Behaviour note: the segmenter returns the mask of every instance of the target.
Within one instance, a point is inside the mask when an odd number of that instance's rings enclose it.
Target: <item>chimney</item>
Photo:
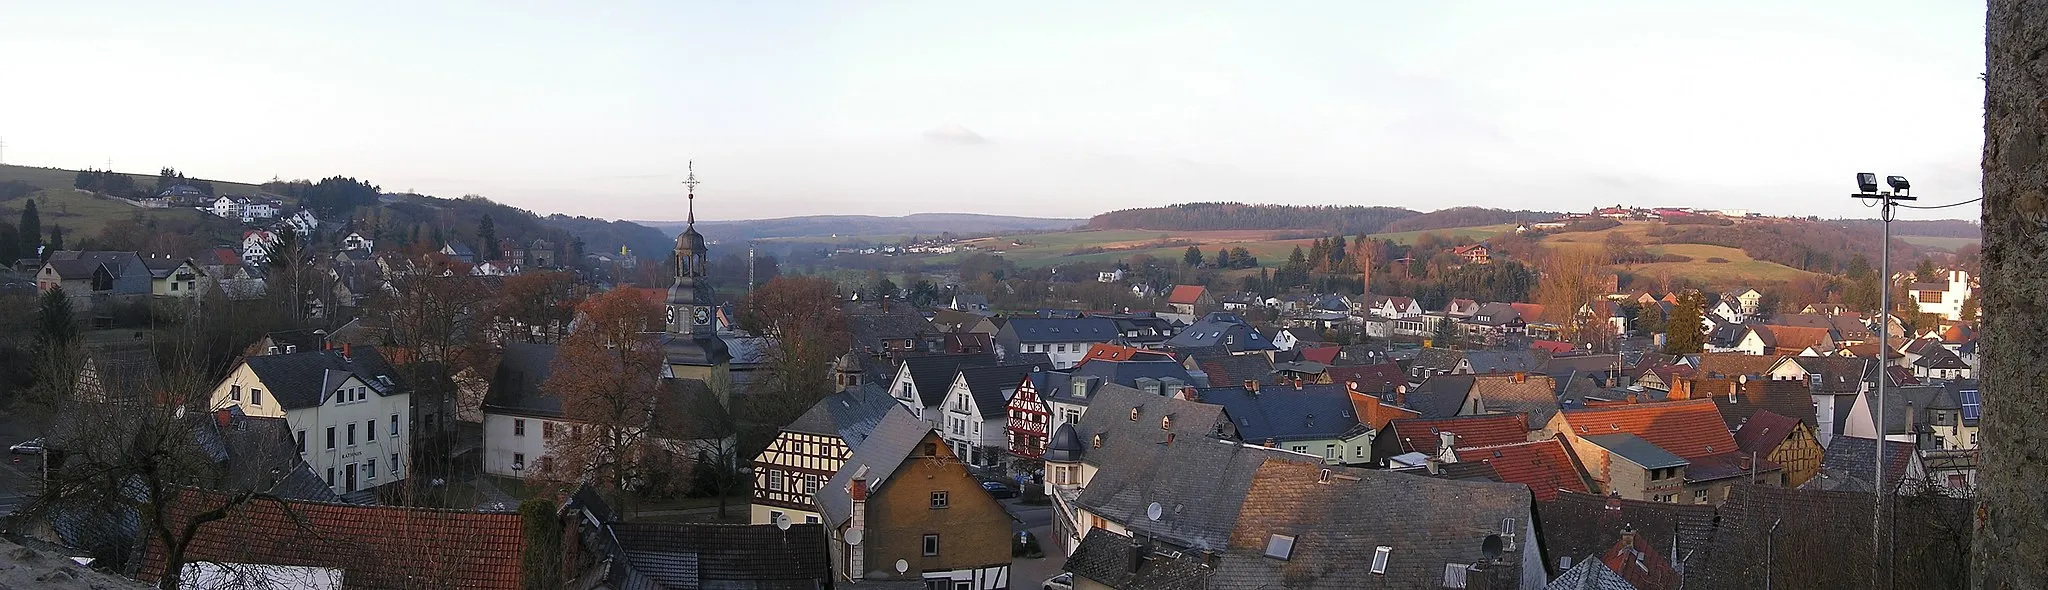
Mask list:
[[[1633,552],[1635,547],[1635,532],[1631,524],[1624,524],[1621,533],[1620,545],[1622,546],[1624,552]]]
[[[1438,447],[1437,452],[1433,459],[1445,463],[1451,463],[1456,462],[1456,456],[1454,450],[1456,435],[1448,431],[1440,431],[1436,433],[1438,437]]]
[[[344,343],[342,355],[343,360],[348,360],[352,359],[352,343]]]
[[[1296,377],[1293,381],[1293,385],[1295,390],[1299,391],[1303,389],[1305,381],[1302,377]]]
[[[1256,380],[1251,380],[1249,379],[1244,381],[1244,388],[1252,395],[1258,395],[1260,388],[1260,383]]]
[[[1408,406],[1408,386],[1404,384],[1396,387],[1395,394],[1395,404],[1404,407]]]
[[[1622,508],[1622,499],[1618,491],[1612,492],[1607,496],[1604,509],[1612,511],[1620,511]]]
[[[1517,372],[1513,374],[1512,382],[1518,384],[1526,382],[1527,376],[1526,372]]]
[[[856,478],[850,483],[848,490],[851,501],[847,531],[860,530],[865,531],[865,507],[868,490],[865,478]],[[868,569],[865,565],[865,542],[861,544],[849,544],[846,548],[849,574],[856,579],[860,579]]]
[[[215,410],[216,425],[219,427],[226,428],[230,424],[232,417],[230,411],[226,409]]]

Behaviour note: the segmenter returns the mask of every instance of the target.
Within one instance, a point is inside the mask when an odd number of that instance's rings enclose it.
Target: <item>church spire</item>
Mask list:
[[[694,189],[700,182],[694,178],[694,160],[688,161],[688,175],[685,181],[681,182],[687,187],[688,213],[686,219],[686,225],[694,227]]]

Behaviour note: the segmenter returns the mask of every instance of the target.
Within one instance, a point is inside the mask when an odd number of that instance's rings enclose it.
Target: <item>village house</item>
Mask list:
[[[144,266],[148,269],[151,279],[151,294],[156,297],[196,298],[203,293],[199,288],[209,282],[200,280],[207,276],[197,263],[188,258],[173,258],[166,255],[150,255],[143,258]]]
[[[1563,437],[1602,492],[1617,493],[1624,498],[1672,503],[1717,504],[1727,496],[1729,488],[1740,481],[1782,486],[1782,468],[1766,458],[1753,458],[1740,450],[1712,400],[1698,399],[1684,401],[1632,404],[1560,411],[1544,428],[1544,435]]]
[[[947,391],[942,412],[936,414],[938,431],[941,437],[952,449],[952,454],[971,466],[991,467],[1001,463],[1009,445],[1010,434],[1006,425],[1011,397],[1030,375],[1048,369],[1042,365],[1001,365],[984,367],[963,367],[958,370]]]
[[[1486,243],[1478,243],[1469,245],[1455,247],[1450,250],[1452,254],[1468,264],[1486,264],[1492,261],[1492,251]]]
[[[1741,452],[1770,460],[1783,468],[1786,487],[1798,487],[1819,473],[1824,451],[1812,428],[1804,422],[1765,410],[1754,413],[1736,429],[1733,435]]]
[[[1388,467],[1411,467],[1433,461],[1444,463],[1458,462],[1454,449],[1460,447],[1486,447],[1526,442],[1530,439],[1524,414],[1488,414],[1484,415],[1464,415],[1442,418],[1408,418],[1392,420],[1373,442],[1374,460]]]
[[[51,253],[38,271],[36,277],[38,292],[61,288],[69,299],[75,311],[83,312],[101,304],[130,301],[152,293],[152,273],[140,256],[133,251],[92,251],[62,250]]]
[[[1159,350],[1164,348],[1166,343],[1177,331],[1174,323],[1151,312],[1129,312],[1112,314],[1102,313],[1088,313],[1087,317],[1108,319],[1116,323],[1117,340],[1118,344],[1149,350]]]
[[[1795,356],[1781,358],[1774,363],[1767,373],[1768,378],[1774,380],[1796,380],[1805,384],[1812,399],[1815,416],[1813,430],[1820,444],[1827,445],[1832,437],[1840,435],[1843,424],[1838,418],[1846,416],[1849,409],[1873,381],[1865,379],[1866,371],[1874,371],[1874,363],[1866,359],[1843,357],[1808,357]]]
[[[902,580],[923,582],[927,588],[994,590],[1011,587],[1011,515],[979,484],[956,454],[925,422],[900,412],[889,412],[815,496],[828,533],[833,569],[854,582]]]
[[[1175,285],[1167,297],[1167,304],[1174,313],[1192,316],[1198,316],[1215,310],[1219,305],[1216,299],[1204,286],[1196,285]]]
[[[816,493],[836,473],[882,421],[891,413],[909,413],[878,387],[848,389],[824,398],[795,420],[782,428],[775,439],[752,462],[753,479],[750,521],[755,524],[774,524],[778,517],[797,523],[819,523],[822,517],[817,511]]]
[[[1211,312],[1201,318],[1193,324],[1183,329],[1166,342],[1167,347],[1176,350],[1215,348],[1230,354],[1248,354],[1276,350],[1272,342],[1264,337],[1238,314],[1227,312]]]
[[[362,492],[405,481],[411,472],[410,454],[413,429],[404,420],[411,414],[411,389],[376,348],[344,346],[334,350],[302,350],[295,353],[246,357],[212,392],[209,409],[237,407],[247,416],[285,419],[291,427],[299,452],[336,493],[345,497],[363,497]]]
[[[1097,317],[1065,318],[1032,318],[1010,318],[996,335],[995,342],[1005,358],[1009,359],[1025,353],[1043,353],[1051,357],[1053,368],[1060,369],[1070,368],[1081,362],[1092,344],[1118,342],[1120,337],[1115,320]]]
[[[989,366],[998,364],[996,356],[987,354],[967,354],[963,355],[931,355],[907,357],[896,365],[893,375],[888,382],[889,395],[907,408],[916,417],[936,427],[939,423],[939,408],[949,394],[951,385],[959,370],[964,367]]]
[[[553,477],[557,449],[550,446],[576,429],[593,427],[566,413],[563,396],[543,390],[557,353],[557,345],[508,342],[482,406],[482,468],[485,473],[507,477]],[[661,379],[661,389],[650,410],[650,423],[640,436],[653,437],[666,449],[688,456],[708,456],[733,443],[727,415],[719,398],[701,379]]]
[[[1951,270],[1946,272],[1942,279],[1934,282],[1916,282],[1910,285],[1908,289],[1920,312],[1934,314],[1949,320],[1962,320],[1963,303],[1973,295],[1975,280],[1968,272],[1961,270]]]
[[[1265,385],[1254,382],[1239,385],[1196,389],[1188,398],[1193,401],[1224,406],[1224,416],[1232,422],[1240,439],[1256,444],[1267,445],[1321,458],[1324,463],[1363,465],[1371,461],[1371,443],[1376,432],[1372,427],[1361,423],[1346,389],[1342,385],[1322,384]]]

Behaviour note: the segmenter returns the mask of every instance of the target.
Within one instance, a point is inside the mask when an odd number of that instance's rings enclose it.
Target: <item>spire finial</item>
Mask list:
[[[686,220],[687,225],[694,226],[694,188],[700,183],[694,176],[694,160],[690,160],[687,165],[688,167],[688,175],[682,183],[687,187],[688,213]]]

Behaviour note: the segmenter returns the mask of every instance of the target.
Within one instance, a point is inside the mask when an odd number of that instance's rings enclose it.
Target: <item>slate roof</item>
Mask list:
[[[211,414],[195,416],[193,432],[196,445],[216,463],[218,479],[214,488],[235,490],[260,490],[280,498],[321,502],[341,502],[322,478],[297,454],[295,438],[287,421],[281,418],[259,418],[245,416],[238,405]]]
[[[1075,429],[1082,440],[1090,443],[1083,460],[1098,470],[1075,500],[1076,505],[1134,531],[1183,547],[1201,550],[1222,550],[1226,545],[1255,472],[1269,457],[1320,465],[1320,459],[1274,449],[1247,445],[1213,436],[1222,420],[1223,406],[1158,396],[1119,386],[1104,386]],[[1162,505],[1164,516],[1156,522],[1147,518],[1147,507],[1154,502]],[[1161,417],[1172,415],[1170,428],[1161,429]],[[1129,409],[1138,408],[1138,420],[1131,420]],[[1101,447],[1093,445],[1096,436],[1101,435]]]
[[[1759,485],[1735,485],[1718,509],[1720,519],[1709,548],[1686,568],[1686,587],[1704,590],[1750,590],[1764,586],[1757,564],[1766,563],[1766,549],[1780,551],[1775,558],[1783,560],[1786,547],[1838,547],[1867,546],[1870,542],[1873,504],[1868,493],[1830,492]],[[1893,521],[1884,528],[1895,536],[1897,551],[1889,568],[1874,565],[1872,552],[1850,550],[1826,551],[1823,561],[1782,561],[1773,571],[1775,588],[1874,588],[1887,586],[1872,579],[1874,573],[1895,576],[1890,588],[1955,588],[1966,587],[1974,507],[1970,500],[1938,497],[1902,497],[1897,505],[1886,502]]]
[[[1874,439],[1854,436],[1842,435],[1832,438],[1824,453],[1820,474],[1806,485],[1825,490],[1858,491],[1867,493],[1872,490],[1871,473],[1876,460],[1877,447]],[[1902,441],[1885,441],[1886,464],[1884,479],[1886,488],[1896,489],[1907,473],[1916,449],[1914,443]]]
[[[1275,350],[1275,346],[1234,312],[1210,312],[1166,341],[1167,346],[1177,349],[1185,349],[1216,346],[1220,346],[1232,352]]]
[[[1478,375],[1474,377],[1471,394],[1480,399],[1481,406],[1487,413],[1525,413],[1530,429],[1542,428],[1560,409],[1556,395],[1554,382],[1549,376],[1537,374],[1516,374],[1512,375]]]
[[[1262,465],[1244,498],[1242,514],[1230,538],[1229,548],[1218,561],[1211,585],[1224,588],[1442,588],[1447,565],[1477,563],[1487,558],[1481,549],[1486,536],[1499,533],[1505,519],[1512,519],[1517,533],[1525,530],[1532,516],[1530,492],[1523,485],[1450,480],[1377,470],[1330,468],[1330,483],[1320,483],[1321,466],[1277,460]],[[1491,575],[1492,587],[1513,587],[1519,583],[1521,561],[1512,557],[1472,575],[1473,579]],[[1268,542],[1275,534],[1293,536],[1291,553],[1285,561],[1264,555]],[[1376,545],[1391,547],[1384,574],[1370,573]],[[1337,506],[1364,507],[1381,505],[1391,498],[1401,498],[1398,509],[1330,510]]]
[[[1782,357],[1774,355],[1752,355],[1731,352],[1727,353],[1701,353],[1695,368],[1700,375],[1733,377],[1746,375],[1751,376],[1760,376],[1767,375],[1771,369]]]
[[[1885,434],[1890,435],[1908,434],[1908,418],[1912,419],[1915,426],[1927,426],[1932,424],[1933,416],[1928,410],[1940,410],[1961,411],[1961,405],[1955,394],[1943,385],[1921,385],[1887,388],[1885,399]],[[1878,393],[1874,389],[1864,394],[1864,409],[1872,408]]]
[[[822,524],[792,524],[787,532],[772,525],[747,525],[657,522],[632,522],[607,525],[630,569],[661,584],[662,588],[676,590],[743,588],[758,590],[811,590],[831,581],[831,560],[827,551],[825,530]]]
[[[1812,425],[1818,424],[1811,392],[1803,382],[1762,379],[1752,379],[1745,383],[1739,383],[1732,402],[1727,394],[1717,395],[1713,397],[1728,429],[1735,430],[1759,411],[1768,410],[1776,414]]]
[[[988,354],[968,355],[935,355],[910,357],[903,360],[898,370],[907,371],[924,407],[935,407],[942,403],[949,390],[952,381],[961,367],[987,366],[997,364],[996,356]]]
[[[1465,351],[1464,355],[1469,362],[1474,373],[1494,373],[1533,372],[1540,371],[1549,358],[1549,353],[1545,351],[1526,349],[1519,350],[1479,350]]]
[[[1092,317],[1070,318],[1049,318],[1021,317],[1012,319],[1002,330],[1013,334],[1019,343],[1111,342],[1119,337],[1115,322],[1109,319]]]
[[[541,387],[551,373],[551,365],[557,353],[557,345],[517,342],[507,342],[483,403],[485,408],[493,413],[507,413],[540,417],[560,417],[563,411],[562,398],[545,394]]]
[[[1568,410],[1562,412],[1571,428],[1583,436],[1623,433],[1631,434],[1676,456],[1687,459],[1734,451],[1737,447],[1712,400],[1688,400],[1673,402],[1648,403]]]
[[[1784,358],[1783,362],[1793,364],[1809,375],[1820,374],[1820,382],[1817,388],[1809,382],[1810,390],[1821,393],[1842,394],[1856,393],[1861,387],[1868,368],[1876,366],[1871,359],[1844,357],[1810,357],[1797,356]]]
[[[1575,564],[1545,586],[1543,590],[1638,590],[1598,559],[1583,557],[1575,558]]]
[[[1310,384],[1298,389],[1288,386],[1275,385],[1262,387],[1259,393],[1253,394],[1241,386],[1198,389],[1198,400],[1204,403],[1223,405],[1227,417],[1233,421],[1242,440],[1257,444],[1269,441],[1277,443],[1338,438],[1359,425],[1348,393],[1341,385],[1323,384]]]
[[[850,448],[859,446],[893,408],[900,408],[901,404],[878,386],[869,385],[858,388],[850,388],[824,398],[783,429],[789,431],[841,437]]]
[[[1420,349],[1417,353],[1411,367],[1426,375],[1429,372],[1448,373],[1457,369],[1460,362],[1466,360],[1466,351],[1433,347]]]
[[[201,526],[185,553],[188,560],[332,568],[343,570],[345,589],[386,589],[425,587],[451,587],[516,590],[522,588],[522,559],[525,546],[517,513],[494,513],[399,507],[381,507],[259,499],[232,509],[227,517]],[[183,522],[226,504],[230,497],[216,492],[188,490],[178,495],[167,510],[174,521]],[[150,535],[138,579],[153,583],[163,576],[164,547]]]
[[[1914,365],[1929,369],[1970,369],[1971,367],[1953,352],[1944,347],[1938,346],[1931,346],[1922,352],[1922,356],[1914,361]]]
[[[1221,386],[1233,384],[1241,385],[1246,380],[1256,381],[1267,384],[1272,384],[1274,367],[1269,359],[1263,355],[1252,354],[1248,355],[1222,355],[1197,357],[1198,364],[1208,378],[1209,386]]]
[[[1333,366],[1326,368],[1325,374],[1335,383],[1349,385],[1355,383],[1358,390],[1367,393],[1376,394],[1394,391],[1398,387],[1406,385],[1406,378],[1397,363],[1388,362],[1379,364],[1367,365]]]
[[[1463,408],[1475,382],[1474,375],[1435,375],[1417,386],[1413,386],[1404,394],[1407,407],[1419,413],[1425,418],[1442,418],[1458,415]]]
[[[1689,464],[1686,460],[1632,434],[1624,433],[1582,436],[1581,438],[1605,449],[1612,454],[1620,456],[1646,469],[1657,469],[1683,466]]]
[[[1768,410],[1760,409],[1749,416],[1733,434],[1739,451],[1746,453],[1754,452],[1761,456],[1767,456],[1790,437],[1800,422],[1796,419],[1787,417]]]
[[[1046,365],[1000,365],[985,367],[962,367],[957,378],[964,383],[972,396],[982,419],[991,419],[1006,415],[1009,398],[1021,384],[1025,378],[1035,372],[1044,372],[1050,368]]]
[[[1209,578],[1213,570],[1196,555],[1182,552],[1166,552],[1164,547],[1148,546],[1142,542],[1098,528],[1090,528],[1083,540],[1066,559],[1064,569],[1079,577],[1122,590],[1201,590],[1209,587]]]
[[[1529,438],[1524,417],[1518,414],[1491,414],[1430,419],[1426,418],[1394,420],[1380,436],[1394,442],[1390,448],[1398,449],[1397,453],[1416,452],[1432,455],[1439,450],[1439,432],[1450,432],[1456,436],[1454,448],[1472,446],[1492,446],[1524,442]]]
[[[248,357],[244,361],[263,383],[272,389],[271,393],[286,410],[318,406],[336,389],[347,375],[355,375],[380,396],[403,394],[409,391],[401,376],[373,346],[351,346],[346,357],[343,349],[304,351],[297,353]],[[391,384],[387,386],[379,377],[388,378]]]
[[[1668,559],[1675,553],[1677,564],[1690,562],[1711,543],[1716,523],[1716,508],[1706,505],[1678,504],[1626,499],[1576,492],[1559,492],[1550,498],[1537,500],[1536,509],[1546,552],[1553,556],[1574,556],[1575,560],[1599,553],[1613,546],[1619,539],[1623,526],[1633,526],[1637,536],[1651,548]]]
[[[886,349],[885,340],[918,339],[938,333],[932,324],[907,305],[891,306],[890,311],[869,308],[857,313],[846,314],[848,332],[856,347],[863,347],[878,351]]]
[[[851,501],[848,489],[856,474],[862,474],[870,490],[878,490],[889,482],[891,477],[909,454],[932,433],[930,425],[910,414],[907,409],[890,410],[862,444],[854,448],[852,455],[823,487],[819,489],[815,497],[825,523],[836,529],[850,519]]]
[[[1536,499],[1540,501],[1554,498],[1559,491],[1590,493],[1592,489],[1583,467],[1577,464],[1564,439],[1553,438],[1544,440],[1488,446],[1460,447],[1455,449],[1459,463],[1478,462],[1488,464],[1501,482],[1527,485]]]
[[[1169,360],[1142,360],[1120,361],[1097,360],[1075,367],[1070,373],[1074,378],[1097,377],[1102,381],[1137,388],[1140,379],[1160,380],[1165,383],[1177,382],[1185,386],[1196,385],[1194,379],[1183,365]],[[1169,395],[1175,391],[1165,391]]]

